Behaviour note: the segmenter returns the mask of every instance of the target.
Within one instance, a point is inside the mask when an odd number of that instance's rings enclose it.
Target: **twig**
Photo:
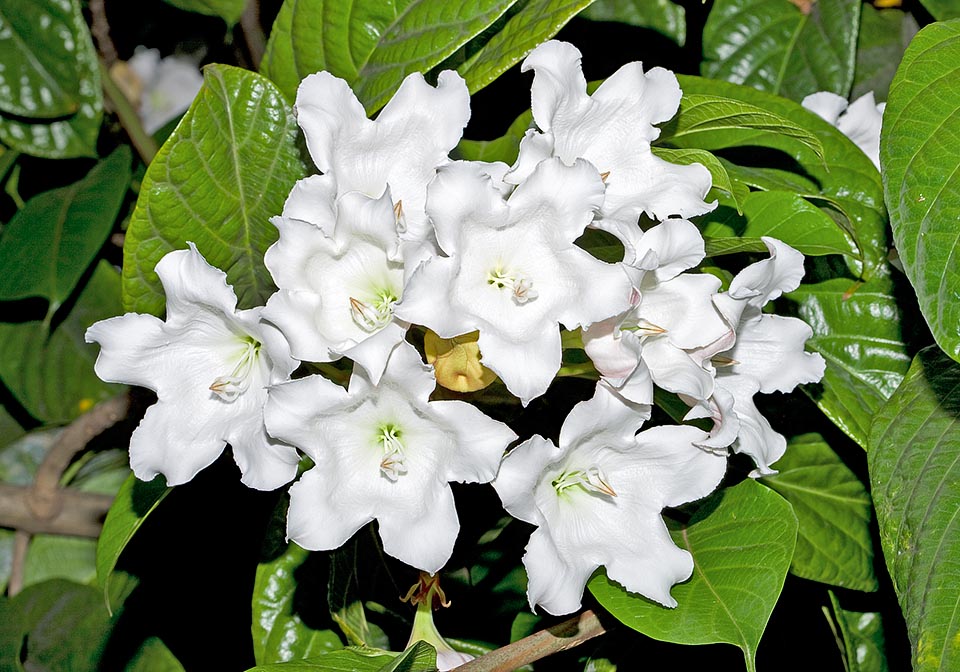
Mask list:
[[[12,597],[21,591],[23,587],[26,555],[31,537],[30,533],[22,530],[17,530],[15,534],[11,568],[7,587],[8,595]]]
[[[93,538],[98,536],[101,529],[102,521],[113,500],[112,496],[67,489],[61,490],[58,496],[60,509],[55,515],[48,517],[37,517],[28,501],[32,492],[32,487],[0,484],[0,527],[15,529],[30,534],[52,534]]]
[[[240,19],[240,29],[249,53],[253,70],[259,70],[260,64],[265,51],[265,37],[260,24],[259,7],[259,0],[248,0]]]
[[[118,54],[114,44],[110,36],[110,29],[105,9],[105,4],[104,0],[89,0],[88,6],[91,14],[91,32],[96,40],[100,54],[108,67],[113,65],[118,59]]]
[[[99,64],[103,91],[132,143],[144,162],[149,165],[158,150],[157,145],[152,136],[145,131],[136,111],[123,93],[113,80],[104,62],[100,60]]]
[[[577,646],[606,632],[595,613],[589,610],[559,624],[538,632],[501,648],[488,653],[455,669],[459,672],[508,672],[548,656]]]

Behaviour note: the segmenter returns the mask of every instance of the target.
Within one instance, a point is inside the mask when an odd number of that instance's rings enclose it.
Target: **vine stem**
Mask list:
[[[496,650],[490,652],[456,668],[457,672],[508,672],[548,656],[580,645],[607,632],[594,611],[586,610],[580,614],[549,628],[537,632],[529,636]]]
[[[111,77],[102,58],[99,63],[102,87],[106,97],[135,148],[145,164],[149,165],[155,156],[158,150],[157,144],[151,135],[146,132],[135,109]]]

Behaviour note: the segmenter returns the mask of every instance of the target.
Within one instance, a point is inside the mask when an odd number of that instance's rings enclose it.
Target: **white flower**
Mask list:
[[[478,342],[483,364],[496,372],[523,404],[544,393],[561,365],[561,345],[558,322],[570,329],[620,313],[628,306],[630,291],[629,280],[621,268],[601,262],[573,244],[592,218],[603,197],[603,183],[594,166],[580,159],[570,168],[557,159],[544,160],[506,201],[483,168],[471,163],[458,162],[442,168],[429,190],[427,210],[434,224],[439,245],[447,256],[428,259],[411,277],[395,312],[401,319],[428,327],[444,339],[479,330]]]
[[[714,302],[736,334],[736,341],[732,348],[712,356],[717,364],[715,393],[709,404],[702,405],[702,417],[713,417],[716,425],[710,439],[700,444],[712,448],[733,444],[733,451],[750,455],[759,467],[751,475],[755,476],[776,473],[770,466],[784,454],[786,447],[786,439],[775,430],[755,406],[753,398],[756,393],[789,392],[799,384],[818,382],[824,374],[825,362],[820,354],[804,352],[804,344],[813,335],[810,327],[800,319],[762,313],[763,306],[783,293],[797,288],[803,273],[803,256],[791,247],[773,238],[763,237],[771,257],[745,267],[732,281],[728,292],[714,296]]]
[[[357,192],[349,192],[336,200],[336,186],[331,176],[313,176],[297,182],[285,204],[282,216],[271,219],[280,231],[280,239],[266,251],[265,262],[280,290],[268,301],[262,317],[277,325],[289,340],[293,356],[304,361],[327,362],[346,356],[362,365],[376,384],[394,347],[403,340],[408,325],[393,318],[393,307],[402,295],[404,266],[397,256],[398,240],[396,217],[388,190],[376,200]]]
[[[880,135],[885,103],[876,104],[872,90],[849,104],[845,98],[836,94],[824,91],[808,95],[802,100],[802,105],[836,127],[865,153],[880,171],[879,153]]]
[[[159,130],[168,122],[185,112],[202,86],[203,78],[196,63],[189,58],[173,55],[161,59],[159,50],[138,47],[127,66],[139,77],[141,86],[138,112],[146,132],[152,134]]]
[[[468,90],[464,81],[455,71],[444,71],[439,74],[437,88],[431,87],[418,72],[406,77],[396,93],[374,120],[367,119],[365,110],[345,81],[325,72],[310,75],[300,83],[295,106],[298,122],[303,130],[311,157],[322,172],[335,177],[338,196],[354,190],[379,199],[388,185],[398,213],[401,230],[406,240],[421,241],[430,233],[424,210],[427,185],[434,176],[436,168],[447,163],[449,152],[457,145],[470,115]]]
[[[531,607],[539,605],[554,616],[578,610],[586,582],[597,567],[605,566],[608,577],[632,591],[670,607],[677,605],[670,593],[671,586],[690,577],[694,565],[691,555],[674,544],[661,515],[662,508],[700,499],[716,487],[724,474],[727,460],[693,445],[707,434],[691,426],[664,426],[635,434],[649,414],[649,406],[628,403],[600,383],[593,398],[577,405],[567,417],[560,431],[559,447],[537,435],[514,449],[504,459],[494,485],[509,514],[539,527],[532,535],[523,559],[528,576],[528,597]]]
[[[288,379],[297,363],[290,357],[287,343],[276,329],[260,321],[261,308],[236,310],[237,299],[223,272],[209,265],[191,243],[190,249],[170,252],[155,266],[166,293],[166,322],[149,315],[131,313],[99,322],[87,329],[86,342],[98,342],[102,348],[94,369],[103,380],[142,386],[157,392],[158,402],[149,409],[132,436],[130,446],[131,467],[139,479],[150,480],[160,472],[171,486],[186,483],[221,454],[227,442],[231,444],[245,484],[256,489],[273,489],[295,478],[299,456],[294,448],[271,439],[264,430],[263,411],[268,386]]]
[[[634,224],[637,234],[624,239],[626,255],[624,262],[633,279],[635,290],[631,308],[624,314],[593,324],[582,332],[585,350],[605,380],[626,398],[637,403],[652,403],[654,383],[666,390],[704,401],[714,393],[713,368],[698,351],[725,337],[731,331],[712,302],[713,294],[719,289],[720,280],[708,274],[683,272],[700,262],[704,255],[703,239],[695,226],[686,220],[668,219],[643,234]],[[621,234],[629,232],[630,228],[622,227]]]
[[[541,132],[529,131],[522,142],[518,160],[507,179],[517,184],[529,175],[540,161],[551,156],[559,157],[569,166],[578,158],[587,159],[606,175],[607,190],[600,217],[623,222],[636,222],[641,212],[659,220],[674,215],[689,217],[711,211],[717,203],[707,204],[703,200],[712,185],[709,171],[700,164],[674,165],[653,155],[649,145],[661,132],[653,125],[670,119],[678,110],[681,92],[675,76],[664,68],[654,68],[644,74],[640,62],[625,64],[588,97],[580,63],[581,53],[569,43],[549,41],[536,48],[523,63],[522,71],[535,70],[532,88],[532,110],[535,121]]]
[[[308,550],[329,550],[339,547],[364,525],[376,518],[385,552],[421,570],[435,574],[448,560],[460,527],[449,482],[488,482],[495,477],[504,448],[517,437],[511,430],[463,401],[427,401],[437,382],[412,345],[403,344],[393,351],[379,385],[374,386],[365,371],[355,368],[348,391],[317,375],[272,387],[264,416],[271,435],[300,447],[316,464],[291,487],[287,530],[289,538]]]

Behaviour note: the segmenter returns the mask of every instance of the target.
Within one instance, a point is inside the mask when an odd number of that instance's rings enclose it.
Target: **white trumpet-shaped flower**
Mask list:
[[[536,526],[522,560],[528,574],[528,598],[532,608],[539,605],[555,616],[579,609],[585,584],[597,567],[604,566],[608,577],[627,588],[669,607],[677,606],[669,591],[674,584],[690,577],[694,565],[691,555],[674,544],[660,513],[664,507],[675,506],[704,497],[718,485],[725,471],[727,460],[694,445],[707,434],[691,426],[664,426],[636,433],[651,411],[649,406],[632,404],[599,383],[594,397],[577,405],[566,418],[560,432],[559,447],[538,435],[518,446],[505,457],[494,485],[508,513]]]
[[[878,170],[880,170],[879,150],[882,119],[886,103],[876,104],[872,90],[850,103],[843,97],[831,92],[823,91],[806,96],[802,102],[802,106],[818,115],[829,123],[835,126],[867,155]]]
[[[295,449],[266,435],[262,414],[268,386],[288,379],[297,363],[289,354],[289,346],[279,331],[259,319],[262,308],[236,310],[237,298],[224,273],[208,264],[192,243],[190,249],[170,252],[155,266],[166,293],[166,321],[152,316],[132,313],[98,322],[87,330],[85,338],[102,346],[94,370],[105,381],[143,386],[156,392],[159,401],[149,408],[130,441],[130,464],[137,477],[147,481],[162,473],[170,486],[185,483],[218,457],[229,442],[246,486],[264,490],[275,488],[295,478],[299,457]]]
[[[336,180],[338,196],[354,190],[374,198],[379,198],[388,185],[398,214],[398,223],[405,240],[422,241],[431,233],[424,209],[427,185],[434,177],[436,168],[449,162],[448,153],[457,145],[470,115],[469,94],[465,82],[455,71],[442,71],[436,87],[429,86],[419,72],[407,76],[395,94],[374,120],[368,119],[364,109],[346,82],[326,72],[313,73],[301,82],[296,99],[295,110],[311,156],[319,169]]]
[[[331,176],[311,176],[297,183],[286,201],[282,215],[271,220],[279,229],[280,239],[266,251],[265,263],[280,290],[268,301],[262,317],[277,325],[288,339],[293,356],[304,361],[325,362],[347,356],[365,368],[375,385],[380,378],[390,353],[403,339],[408,325],[393,318],[393,308],[402,295],[404,266],[397,254],[399,242],[395,224],[396,216],[388,191],[376,200],[357,192],[350,192],[337,199],[335,182]]]
[[[674,117],[679,107],[681,93],[675,74],[662,68],[653,68],[644,74],[640,62],[629,63],[605,80],[592,95],[587,95],[587,85],[580,64],[581,54],[575,47],[565,42],[549,41],[536,48],[523,63],[522,71],[535,70],[532,88],[532,113],[539,131],[530,130],[522,141],[518,160],[506,179],[517,184],[531,174],[538,163],[549,156],[558,157],[570,166],[578,157],[588,160],[606,175],[607,190],[599,217],[617,222],[635,223],[642,212],[660,220],[672,216],[690,217],[710,211],[716,206],[703,201],[711,186],[710,172],[700,164],[678,165],[667,162],[652,153],[650,145],[661,133],[654,125]]]
[[[429,259],[411,276],[395,312],[401,319],[428,327],[445,339],[478,330],[482,363],[497,373],[523,404],[544,393],[561,365],[561,344],[558,322],[570,329],[615,315],[629,306],[630,280],[619,266],[603,263],[572,243],[590,222],[603,197],[603,182],[595,167],[582,159],[567,167],[558,158],[542,162],[506,201],[483,168],[471,163],[458,162],[442,168],[430,188],[427,205],[441,249],[448,256]]]
[[[504,449],[517,437],[506,425],[493,420],[469,404],[458,401],[427,401],[436,384],[431,368],[424,365],[414,347],[403,343],[393,351],[378,385],[374,386],[363,368],[354,369],[348,391],[317,375],[272,387],[264,415],[269,433],[300,448],[316,462],[290,489],[287,536],[301,546],[311,550],[331,550],[343,544],[362,526],[376,519],[385,552],[418,569],[435,574],[449,558],[460,527],[449,481],[488,483],[495,476]]]

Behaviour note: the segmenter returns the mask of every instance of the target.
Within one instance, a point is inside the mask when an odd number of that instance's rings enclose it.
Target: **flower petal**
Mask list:
[[[433,223],[440,246],[449,256],[459,253],[461,235],[466,235],[466,223],[498,227],[506,223],[509,211],[498,188],[483,167],[473,162],[457,161],[438,169],[437,175],[428,187],[426,209]]]
[[[306,472],[290,487],[290,505],[287,516],[287,538],[307,550],[332,550],[342,545],[361,527],[374,519],[370,511],[358,507],[344,506],[334,498],[336,491],[332,488],[323,464],[319,464]]]
[[[541,525],[544,521],[536,505],[533,493],[545,467],[551,462],[561,457],[562,451],[548,439],[535,435],[512,450],[503,458],[496,478],[492,483],[505,509],[511,516],[532,524]]]
[[[727,355],[736,362],[722,371],[720,376],[726,387],[730,388],[737,384],[730,380],[748,376],[755,380],[756,389],[764,393],[792,391],[797,385],[816,382],[822,379],[826,363],[820,354],[804,352],[804,345],[813,335],[810,327],[800,319],[782,316],[761,314],[754,319],[741,324],[738,330],[736,346]]]
[[[317,409],[335,409],[339,406],[347,404],[349,400],[347,390],[318,375],[313,375],[280,384],[270,388],[263,414],[266,429],[270,436],[298,447],[316,460],[328,450],[324,437],[316,431]]]
[[[309,152],[316,165],[324,174],[334,169],[337,147],[344,137],[350,137],[373,124],[367,119],[366,112],[345,80],[335,77],[325,70],[306,77],[299,86],[294,107],[298,123],[303,130]]]
[[[311,291],[294,291],[280,290],[271,296],[263,312],[263,317],[277,326],[289,341],[292,355],[301,361],[322,362],[334,361],[340,358],[341,353],[337,353],[321,335],[318,326],[318,315],[323,307],[320,295]]]
[[[575,46],[565,42],[551,40],[539,45],[524,61],[521,67],[521,73],[533,69],[536,74],[531,88],[532,112],[537,125],[542,131],[547,132],[551,130],[554,117],[564,105],[575,109],[587,103],[586,82],[580,65],[581,53]]]
[[[409,510],[387,508],[378,514],[379,530],[384,552],[414,567],[434,574],[445,565],[452,552],[460,527],[452,492],[449,486],[445,484],[422,494],[426,501],[418,516],[411,516]]]
[[[242,475],[241,482],[249,487],[260,490],[273,490],[293,480],[297,474],[300,457],[295,447],[273,439],[266,433],[262,417],[251,416],[251,421],[246,422],[234,426],[230,441],[234,457]]]
[[[449,291],[457,274],[457,265],[454,259],[437,257],[422,264],[411,276],[404,290],[401,299],[395,306],[395,316],[409,323],[427,326],[443,338],[450,338],[474,331],[477,327],[474,320],[469,316],[451,309]]]
[[[283,206],[282,217],[288,219],[293,219],[313,224],[321,230],[327,237],[333,237],[336,218],[336,205],[337,187],[335,179],[330,175],[312,175],[297,181],[294,185]]]
[[[541,527],[534,531],[527,546],[522,560],[528,576],[527,592],[529,603],[532,609],[539,605],[551,615],[564,615],[578,610],[581,605],[584,588],[592,573],[599,565],[576,554],[561,553],[546,529]]]
[[[784,292],[789,292],[797,289],[804,274],[802,254],[782,241],[768,237],[761,237],[769,251],[770,257],[752,264],[741,270],[731,281],[728,293],[730,297],[745,301],[751,306],[758,309],[763,307],[766,303],[779,297]]]
[[[453,400],[431,402],[430,407],[437,417],[447,423],[456,433],[456,451],[449,459],[441,476],[446,481],[481,483],[490,482],[496,477],[504,452],[508,445],[518,438],[516,434],[504,424],[494,420],[469,403]]]
[[[559,330],[556,326],[547,324],[527,342],[516,343],[503,338],[498,334],[481,331],[478,342],[481,353],[481,363],[498,374],[511,393],[520,398],[523,406],[527,406],[532,399],[545,393],[560,367],[562,352]]]
[[[344,350],[343,355],[351,359],[365,370],[374,386],[378,384],[390,357],[397,346],[403,342],[409,325],[394,319],[380,330],[354,346]]]
[[[604,385],[597,385],[593,397],[574,406],[563,423],[559,438],[560,446],[565,448],[595,440],[616,445],[626,445],[632,443],[634,437],[642,424],[651,417],[651,406],[633,403],[625,399]]]
[[[848,107],[848,101],[843,97],[834,93],[826,91],[822,91],[807,95],[802,101],[802,106],[808,110],[813,112],[832,125],[836,126],[839,116]]]
[[[186,326],[193,319],[198,307],[210,313],[224,316],[219,321],[229,320],[236,308],[237,299],[233,289],[227,283],[226,274],[208,263],[200,254],[194,244],[188,242],[189,249],[170,252],[158,262],[155,269],[164,288],[166,299],[167,326]]]

